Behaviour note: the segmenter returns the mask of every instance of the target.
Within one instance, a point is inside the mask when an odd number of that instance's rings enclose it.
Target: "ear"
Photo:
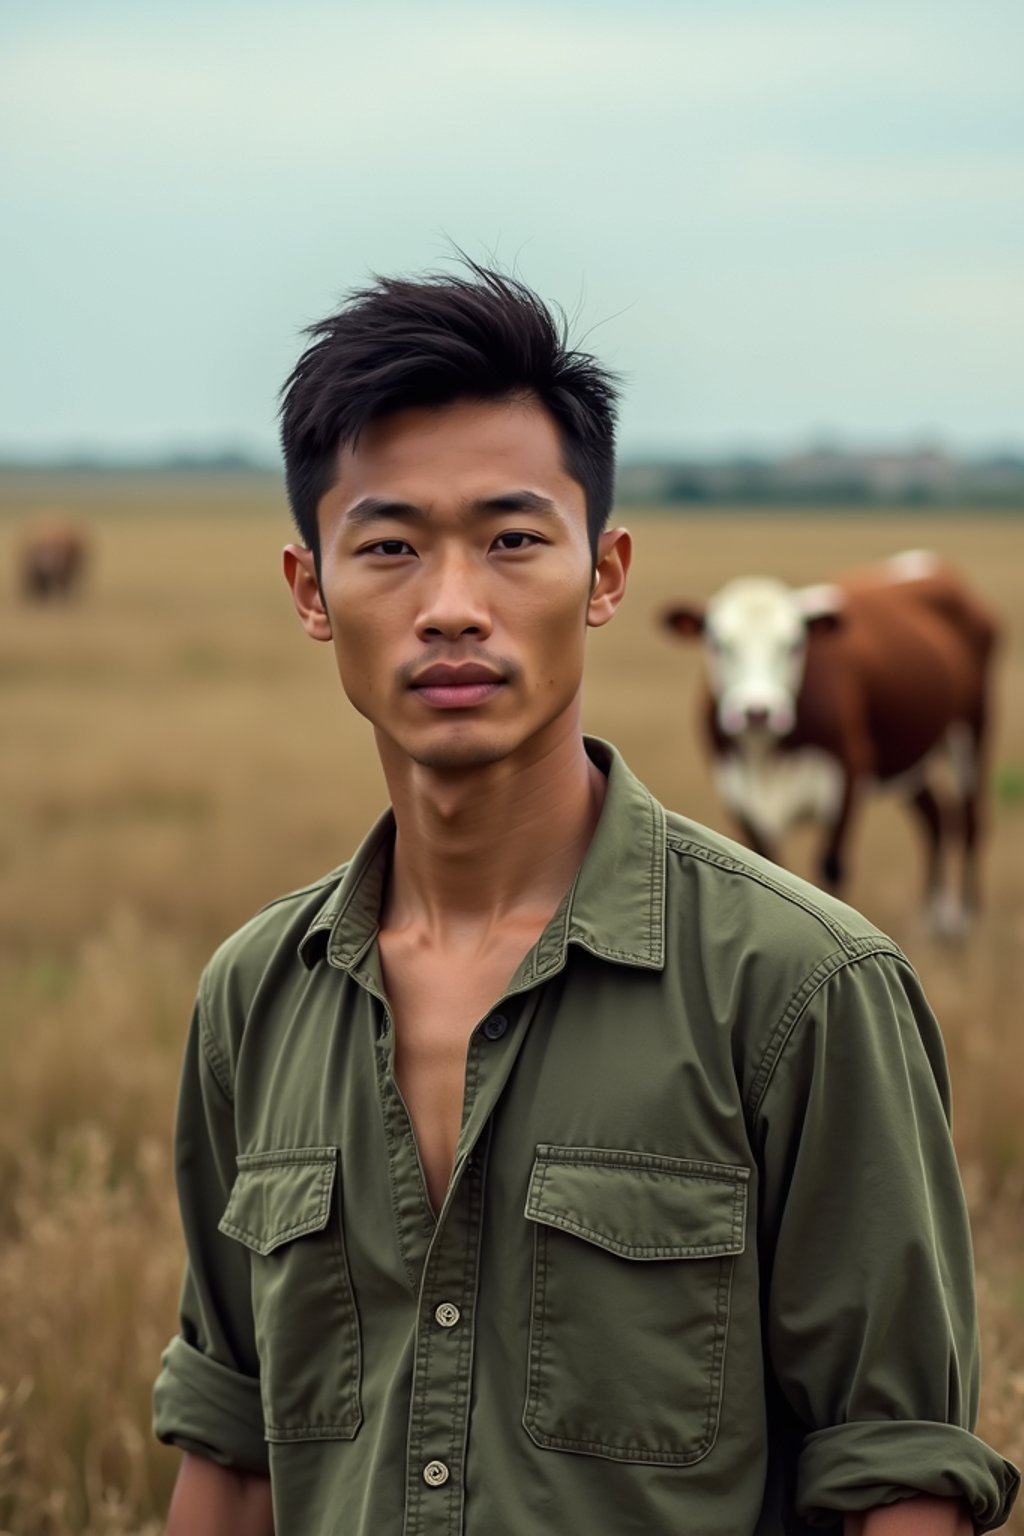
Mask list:
[[[700,637],[704,633],[706,611],[704,605],[698,602],[688,602],[669,609],[662,614],[660,622],[667,628],[682,638],[691,639]]]
[[[307,634],[317,641],[330,641],[332,637],[330,620],[323,602],[313,552],[300,544],[288,544],[282,552],[283,572],[292,594],[293,601],[301,623]]]
[[[591,593],[587,609],[587,627],[602,627],[613,617],[625,593],[632,554],[632,537],[626,529],[620,528],[603,532],[599,540]]]
[[[844,594],[840,588],[832,584],[820,584],[798,589],[792,595],[808,632],[820,634],[832,632],[839,628],[843,621]]]

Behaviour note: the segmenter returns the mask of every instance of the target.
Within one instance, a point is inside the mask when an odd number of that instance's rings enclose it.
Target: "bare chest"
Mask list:
[[[394,1075],[411,1120],[429,1197],[436,1212],[440,1208],[449,1182],[462,1120],[467,1049],[471,1035],[505,989],[525,950],[522,944],[501,945],[483,962],[467,967],[451,957],[417,955],[388,942],[383,934],[380,943],[382,967],[395,1033]]]

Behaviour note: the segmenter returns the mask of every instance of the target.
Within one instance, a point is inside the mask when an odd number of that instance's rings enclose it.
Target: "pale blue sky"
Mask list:
[[[477,255],[493,254],[579,316],[590,346],[628,376],[621,435],[626,451],[784,445],[827,433],[852,442],[942,438],[967,449],[1024,443],[1024,12],[1020,0],[670,0],[348,4],[286,0],[36,0],[0,11],[0,206],[4,209],[0,294],[0,452],[197,450],[229,443],[272,452],[276,390],[299,350],[298,331],[371,270],[415,270],[443,260],[448,237]]]

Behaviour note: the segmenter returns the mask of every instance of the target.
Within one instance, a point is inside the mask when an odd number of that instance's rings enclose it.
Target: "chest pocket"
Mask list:
[[[724,1374],[733,1265],[744,1246],[748,1172],[745,1168],[603,1149],[538,1146],[525,1213],[535,1225],[532,1311],[524,1427],[538,1446],[639,1463],[681,1466],[699,1461],[711,1448],[717,1435]]]
[[[359,1324],[342,1239],[340,1198],[336,1193],[337,1148],[307,1147],[238,1155],[236,1180],[218,1229],[242,1244],[251,1252],[252,1300],[266,1438],[270,1441],[352,1439],[359,1428],[361,1372]]]

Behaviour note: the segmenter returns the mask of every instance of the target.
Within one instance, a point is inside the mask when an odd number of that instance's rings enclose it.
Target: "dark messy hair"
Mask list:
[[[370,422],[406,408],[442,406],[462,399],[534,399],[550,414],[560,435],[565,471],[584,488],[591,551],[608,519],[613,499],[617,380],[589,354],[569,348],[565,315],[551,310],[524,282],[468,259],[465,274],[432,273],[415,279],[376,277],[369,286],[350,292],[341,310],[306,329],[312,339],[281,391],[281,432],[288,499],[301,539],[314,553],[319,571],[318,502],[336,480],[338,452],[356,441]]]

